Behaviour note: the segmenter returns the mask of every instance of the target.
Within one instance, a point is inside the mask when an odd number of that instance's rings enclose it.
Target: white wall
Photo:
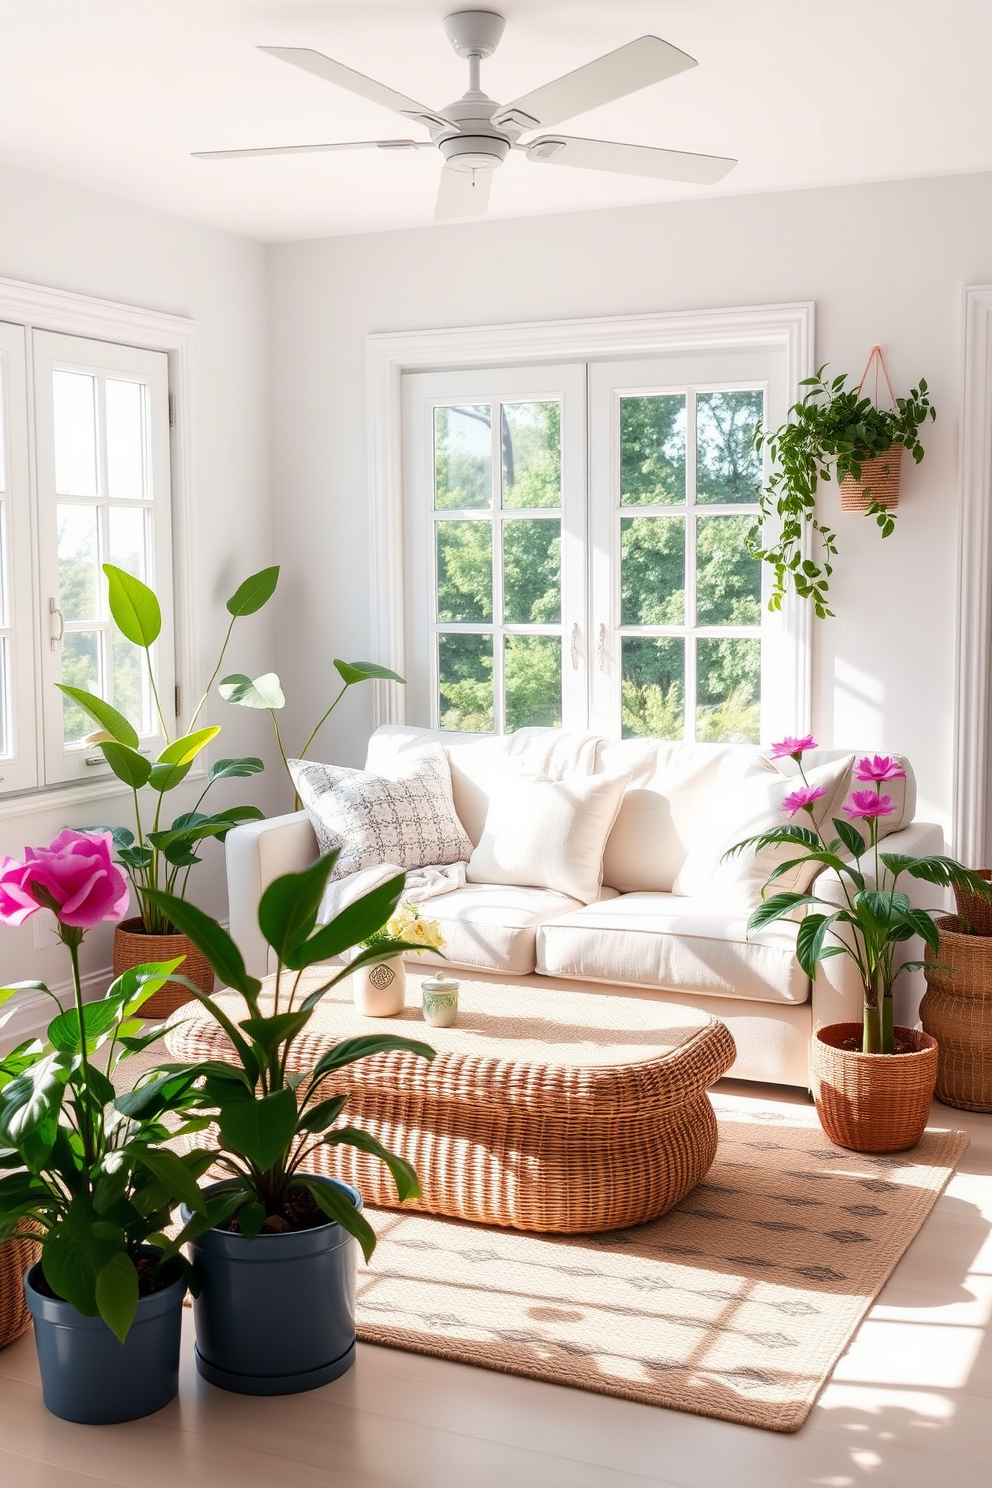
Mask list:
[[[905,750],[919,770],[920,814],[948,825],[951,804],[955,578],[962,286],[992,280],[992,176],[976,175],[442,227],[275,246],[269,249],[275,543],[286,577],[277,619],[277,648],[297,736],[331,686],[331,656],[377,660],[371,653],[365,426],[365,336],[371,332],[808,300],[817,302],[816,361],[859,375],[871,344],[883,343],[898,392],[926,376],[939,417],[925,432],[926,460],[906,473],[896,533],[883,544],[874,525],[839,512],[835,484],[821,491],[820,514],[838,530],[841,553],[832,588],[836,619],[815,623],[814,722],[820,743]],[[322,738],[323,756],[361,764],[371,719],[370,698],[355,690]]]
[[[223,603],[243,577],[271,562],[264,249],[257,243],[29,172],[0,165],[0,275],[190,317],[198,323],[193,407],[193,525],[200,623],[196,641],[204,682],[228,618]],[[61,806],[57,791],[42,800],[25,799],[17,815],[0,814],[0,852],[18,856],[25,844],[46,843],[64,825],[84,826],[96,821],[129,822],[129,797],[123,796],[85,806]],[[0,928],[0,953],[5,981],[42,978],[64,984],[68,974],[67,954],[38,917],[20,929]],[[225,726],[212,755],[270,754],[268,720],[216,702],[208,720]],[[272,622],[268,611],[241,623],[229,656],[230,670],[263,670],[272,664]],[[227,916],[222,850],[212,843],[192,885],[192,896],[213,914]],[[274,808],[279,783],[274,775],[217,786],[215,805],[254,800],[268,812]],[[110,964],[111,927],[92,931],[83,948],[84,971],[100,986],[99,973]],[[190,809],[198,791],[190,780],[170,797],[177,812]]]

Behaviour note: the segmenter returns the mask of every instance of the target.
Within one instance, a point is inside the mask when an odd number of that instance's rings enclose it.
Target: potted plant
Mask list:
[[[362,1015],[376,1017],[395,1016],[405,1007],[406,969],[401,955],[391,955],[371,965],[363,965],[354,972],[353,985],[356,1010]],[[438,922],[425,917],[416,904],[405,904],[397,909],[383,928],[360,943],[363,949],[376,949],[392,941],[402,941],[417,948],[417,954],[427,950],[443,953],[445,941]]]
[[[87,929],[100,921],[120,919],[128,904],[128,883],[111,859],[112,838],[63,830],[47,848],[27,849],[23,863],[7,857],[0,864],[0,921],[16,926],[45,907],[52,911],[71,960],[73,1001],[67,1009],[42,983],[21,984],[50,995],[58,1008],[45,1040],[23,1042],[0,1062],[0,1239],[40,1239],[41,1257],[23,1278],[27,1304],[34,1319],[45,1404],[54,1414],[75,1422],[104,1423],[141,1417],[164,1406],[177,1391],[181,1310],[189,1273],[183,1257],[165,1251],[164,1231],[179,1200],[205,1209],[197,1183],[211,1156],[195,1150],[181,1156],[162,1146],[173,1134],[161,1122],[165,1113],[182,1110],[194,1077],[175,1074],[150,1119],[123,1118],[115,1106],[113,1076],[120,1061],[161,1035],[160,1027],[145,1032],[137,1014],[179,963],[135,967],[116,980],[101,1001],[82,1003],[78,951]],[[0,1002],[8,1002],[21,988],[0,990]]]
[[[162,819],[166,796],[183,782],[201,751],[222,732],[218,726],[195,728],[224,658],[237,619],[260,611],[275,590],[280,570],[274,566],[247,577],[227,602],[230,620],[216,665],[184,735],[174,740],[157,694],[150,653],[161,631],[161,609],[153,590],[129,573],[105,563],[111,616],[123,636],[143,652],[152,694],[166,745],[154,763],[139,751],[139,735],[127,719],[102,698],[67,684],[57,685],[95,720],[100,729],[86,740],[101,749],[111,769],[133,792],[136,828],[110,827],[117,855],[132,884],[138,915],[116,926],[113,968],[118,975],[131,965],[179,957],[184,960],[184,976],[208,991],[213,987],[213,973],[208,963],[180,933],[151,895],[159,889],[184,899],[191,869],[201,861],[195,847],[211,837],[223,841],[230,828],[242,821],[262,819],[263,813],[254,805],[230,806],[211,816],[201,810],[205,798],[217,780],[254,775],[265,768],[259,757],[219,759],[208,770],[206,784],[192,811],[178,815],[168,827]],[[165,1017],[190,995],[182,982],[170,983],[146,1009],[147,1016]]]
[[[261,897],[257,920],[278,961],[270,996],[260,997],[262,983],[248,975],[238,949],[223,929],[195,906],[155,890],[155,901],[203,952],[234,997],[215,998],[197,989],[195,995],[228,1035],[233,1063],[164,1066],[117,1103],[121,1112],[153,1121],[176,1080],[195,1080],[194,1103],[201,1116],[216,1121],[219,1136],[214,1162],[230,1176],[206,1189],[206,1213],[184,1212],[185,1226],[169,1253],[188,1241],[201,1288],[195,1304],[198,1371],[212,1383],[242,1394],[285,1394],[315,1388],[342,1374],[354,1362],[354,1236],[368,1260],[376,1240],[354,1188],[306,1171],[309,1157],[322,1145],[344,1143],[376,1155],[389,1167],[400,1199],[420,1194],[415,1171],[365,1131],[339,1124],[348,1096],[325,1093],[325,1078],[366,1055],[395,1050],[431,1060],[435,1052],[426,1044],[390,1035],[356,1037],[339,1043],[304,1075],[290,1069],[290,1055],[327,991],[362,965],[417,947],[414,943],[384,938],[361,950],[349,966],[328,966],[320,986],[300,994],[301,973],[315,964],[341,955],[379,931],[394,911],[405,882],[402,873],[354,902],[326,925],[316,927],[318,909],[337,854],[332,852],[305,870],[276,879]]]
[[[220,694],[230,703],[249,708],[268,711],[272,720],[278,751],[294,790],[293,811],[301,810],[301,800],[293,782],[286,750],[279,725],[277,714],[285,705],[286,700],[278,676],[274,673],[266,673],[254,679],[239,672],[224,678],[219,685]],[[373,663],[351,662],[335,659],[333,664],[342,680],[342,687],[314,726],[295,758],[306,758],[307,752],[319,732],[349,688],[361,682],[376,680],[389,680],[405,685],[405,680],[393,671]]]
[[[773,757],[789,756],[797,762],[803,783],[782,802],[791,817],[806,813],[812,825],[785,824],[735,845],[730,855],[771,846],[795,846],[796,856],[776,866],[766,882],[764,895],[784,873],[811,861],[833,870],[840,882],[841,898],[835,903],[812,892],[772,892],[748,918],[749,933],[801,910],[796,952],[801,968],[813,979],[820,961],[843,953],[855,961],[863,990],[863,1022],[832,1024],[815,1032],[810,1056],[813,1092],[822,1126],[835,1144],[861,1151],[901,1151],[916,1144],[925,1127],[937,1070],[937,1044],[926,1032],[894,1025],[894,985],[901,971],[923,965],[922,961],[895,963],[895,948],[918,935],[930,950],[937,950],[938,931],[930,912],[913,907],[898,885],[903,875],[937,885],[966,888],[988,898],[992,888],[976,874],[945,855],[918,857],[879,851],[878,821],[894,810],[890,797],[881,793],[884,782],[905,777],[903,768],[889,756],[860,759],[854,768],[855,779],[864,787],[853,791],[843,809],[848,819],[834,818],[835,839],[824,841],[814,824],[813,801],[826,793],[823,787],[810,787],[802,767],[802,755],[817,746],[812,737],[788,738],[773,746]]]
[[[774,581],[769,609],[780,610],[790,584],[798,596],[810,600],[819,619],[829,616],[828,591],[833,559],[837,555],[836,533],[816,517],[815,498],[818,483],[835,477],[842,488],[846,481],[862,482],[868,470],[869,479],[860,508],[877,522],[884,539],[894,531],[895,517],[883,497],[881,468],[875,463],[891,452],[893,464],[904,447],[918,464],[924,457],[918,431],[927,418],[935,418],[924,379],[904,398],[893,399],[893,408],[879,408],[861,389],[847,387],[847,373],[824,381],[825,365],[799,385],[810,390],[791,408],[788,421],[771,433],[758,424],[753,441],[757,450],[767,447],[774,469],[761,497],[761,519],[747,536],[748,551],[773,567]],[[805,531],[819,541],[819,556],[802,554]],[[774,537],[767,541],[762,527],[777,520]]]

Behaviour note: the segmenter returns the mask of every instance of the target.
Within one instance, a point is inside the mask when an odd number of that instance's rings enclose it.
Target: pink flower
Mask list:
[[[770,746],[770,758],[775,759],[786,757],[791,757],[798,760],[803,753],[818,748],[813,735],[808,735],[801,738],[788,736]]]
[[[856,779],[860,781],[869,781],[879,783],[895,779],[906,779],[906,772],[898,763],[889,756],[883,756],[875,755],[873,759],[866,757],[858,761],[853,772]]]
[[[783,810],[793,817],[801,810],[811,811],[813,801],[826,795],[826,789],[822,787],[811,787],[806,786],[797,789],[785,797],[782,803]]]
[[[120,920],[126,912],[128,904],[128,884],[124,875],[111,859],[112,837],[110,833],[83,834],[64,828],[46,848],[26,848],[23,863],[7,856],[0,861],[0,921],[17,926],[42,907],[52,908],[61,924],[85,930],[104,920]]]
[[[892,813],[895,809],[889,796],[884,796],[870,790],[852,792],[850,803],[845,804],[844,811],[853,820],[878,818]]]

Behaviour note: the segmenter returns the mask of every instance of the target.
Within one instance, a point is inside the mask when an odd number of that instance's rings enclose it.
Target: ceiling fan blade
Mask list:
[[[431,122],[443,127],[449,127],[451,122],[412,99],[312,49],[262,46],[257,49],[278,59],[298,67],[387,108],[425,122]]]
[[[434,217],[439,221],[484,214],[488,207],[492,175],[492,169],[480,169],[474,172],[460,171],[445,167],[441,173]]]
[[[547,136],[522,147],[530,159],[538,162],[702,184],[713,184],[723,178],[738,163],[736,159],[630,144],[563,136]]]
[[[549,126],[639,90],[697,65],[696,60],[665,41],[653,36],[644,36],[598,58],[502,107],[492,118],[497,126],[505,119],[525,127]],[[519,117],[525,116],[534,122],[529,125]]]
[[[397,140],[355,141],[278,146],[191,152],[193,158],[208,159],[225,159],[330,152],[342,150],[365,149],[375,148],[385,150],[434,149],[432,141]]]

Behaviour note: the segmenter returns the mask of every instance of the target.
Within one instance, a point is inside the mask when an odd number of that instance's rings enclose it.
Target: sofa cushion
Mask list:
[[[469,860],[467,874],[470,882],[533,886],[556,891],[586,904],[597,899],[602,885],[603,851],[630,775],[571,775],[557,781],[510,775],[492,795],[483,833]]]
[[[675,991],[689,995],[724,996],[764,1002],[803,1003],[810,997],[810,983],[795,959],[796,924],[792,922],[774,924],[746,938],[747,913],[721,912],[708,900],[695,900],[663,893],[633,893],[605,900],[544,921],[537,931],[537,970],[543,974]]]
[[[428,952],[417,956],[415,964],[462,967],[519,975],[530,973],[535,969],[537,928],[542,922],[581,907],[578,901],[561,894],[539,888],[470,883],[465,888],[432,898],[423,905],[423,914],[438,921],[445,939],[445,957]]]

